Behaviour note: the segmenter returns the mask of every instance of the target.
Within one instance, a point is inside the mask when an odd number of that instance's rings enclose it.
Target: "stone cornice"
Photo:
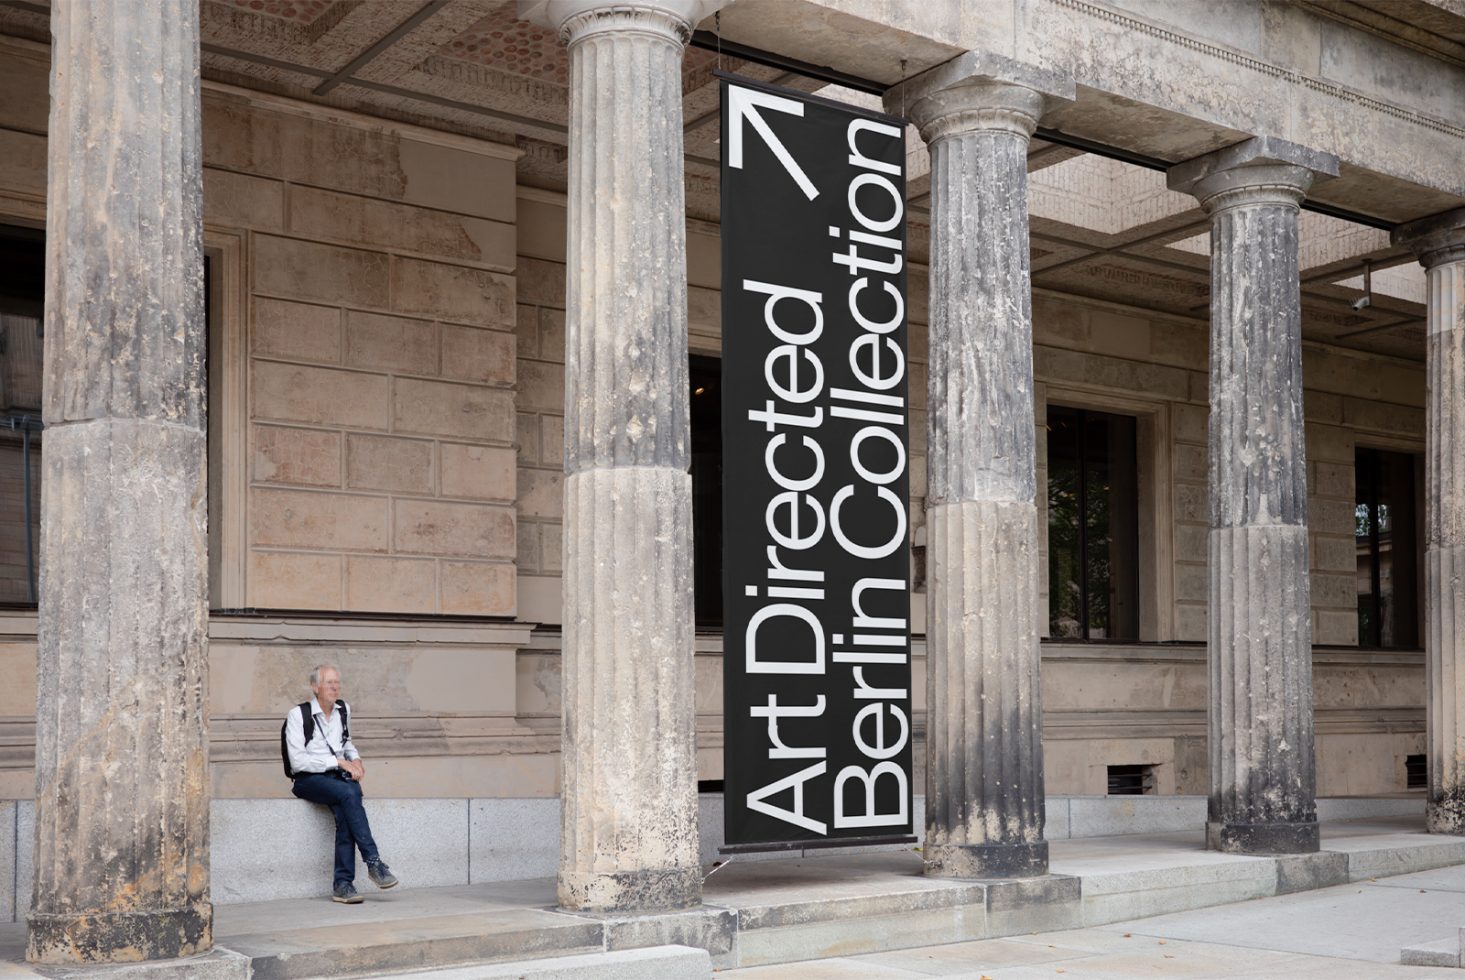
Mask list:
[[[1084,14],[1134,32],[1147,35],[1177,46],[1280,80],[1453,137],[1465,141],[1465,129],[1444,121],[1392,103],[1381,100],[1333,82],[1269,63],[1239,51],[1195,38],[1086,0],[1043,0],[1046,4]]]

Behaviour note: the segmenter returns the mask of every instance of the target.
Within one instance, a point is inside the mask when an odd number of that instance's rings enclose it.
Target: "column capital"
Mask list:
[[[1396,245],[1403,245],[1411,249],[1426,269],[1453,262],[1465,261],[1465,207],[1398,225],[1391,233],[1391,242]]]
[[[928,144],[952,134],[982,130],[1008,131],[1029,139],[1043,114],[1056,103],[1071,102],[1076,97],[1074,80],[1058,73],[984,51],[970,51],[891,88],[885,95],[886,110],[897,114],[906,110]]]
[[[1298,206],[1313,184],[1339,175],[1339,162],[1337,156],[1272,137],[1258,136],[1172,166],[1166,174],[1169,189],[1196,197],[1208,212],[1239,205],[1288,203]]]
[[[698,23],[724,5],[729,0],[518,0],[518,18],[558,31],[562,43],[572,44],[592,34],[623,31],[651,33],[685,44]]]

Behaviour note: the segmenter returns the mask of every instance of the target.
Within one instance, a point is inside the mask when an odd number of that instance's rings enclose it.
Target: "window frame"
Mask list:
[[[1173,535],[1172,424],[1169,401],[1117,395],[1070,384],[1035,383],[1036,457],[1041,569],[1039,579],[1044,592],[1039,634],[1044,641],[1118,645],[1172,641],[1175,635]],[[1046,592],[1049,553],[1047,507],[1047,411],[1050,406],[1132,416],[1135,420],[1136,458],[1139,639],[1055,640],[1049,634],[1050,599]]]
[[[247,381],[245,314],[245,235],[205,228],[203,249],[212,266],[209,296],[207,368],[209,382],[207,398],[208,417],[209,543],[209,611],[242,605],[246,553],[247,432],[245,428]],[[46,208],[44,202],[0,195],[0,224],[46,231]],[[4,611],[34,615],[37,606],[24,604],[4,606]]]
[[[1411,457],[1413,462],[1414,550],[1414,570],[1415,582],[1414,605],[1415,635],[1418,642],[1413,646],[1380,646],[1366,643],[1360,634],[1354,639],[1357,649],[1395,652],[1404,651],[1423,651],[1426,634],[1425,606],[1428,600],[1425,589],[1426,573],[1425,557],[1426,547],[1426,517],[1427,497],[1425,461],[1425,447],[1417,441],[1369,435],[1355,439],[1353,449],[1354,486],[1358,480],[1357,466],[1358,454],[1362,451],[1384,452]],[[1358,501],[1356,489],[1354,495],[1355,513]],[[1379,584],[1376,578],[1373,584],[1377,594]]]
[[[204,253],[210,264],[207,354],[207,427],[209,588],[208,597],[210,613],[242,607],[245,596],[248,474],[247,463],[247,348],[245,278],[245,241],[242,234],[204,229]]]
[[[9,206],[23,202],[5,201],[6,207],[0,207],[0,225],[40,232],[44,236],[46,231],[44,205],[33,211],[25,207],[15,208]],[[25,556],[32,575],[30,584],[38,601],[39,595],[39,570],[40,542],[38,534],[33,537],[27,534],[32,554],[35,558],[35,567],[30,566],[30,555]],[[38,602],[8,602],[0,603],[0,614],[34,614],[38,609]],[[41,442],[41,458],[44,459],[44,438]],[[42,248],[44,260],[45,240],[43,236]],[[35,472],[33,479],[39,479],[41,473]],[[44,415],[44,403],[40,410]],[[36,430],[36,436],[41,435],[40,431]],[[42,324],[45,317],[42,312]],[[44,360],[42,370],[44,374]]]

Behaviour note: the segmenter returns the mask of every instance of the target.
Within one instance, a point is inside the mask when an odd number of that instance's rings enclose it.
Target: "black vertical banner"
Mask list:
[[[730,850],[906,838],[911,834],[912,748],[909,589],[907,330],[905,311],[905,127],[901,120],[797,92],[723,76],[721,199],[723,379],[726,843]]]

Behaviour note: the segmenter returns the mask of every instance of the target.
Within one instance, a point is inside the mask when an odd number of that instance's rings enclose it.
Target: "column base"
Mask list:
[[[923,848],[924,873],[928,876],[966,878],[1030,878],[1048,874],[1049,857],[1047,840],[1033,843],[966,845],[953,844],[939,845],[926,844]]]
[[[588,912],[643,912],[680,910],[700,906],[702,898],[702,877],[700,866],[680,869],[661,869],[607,873],[562,872],[558,875],[557,888],[559,906],[565,910]]]
[[[1225,852],[1257,855],[1280,854],[1303,854],[1319,852],[1319,824],[1315,820],[1301,822],[1237,823],[1207,822],[1206,848]]]
[[[1426,812],[1426,825],[1429,833],[1453,835],[1465,835],[1465,799],[1454,798],[1450,799],[1428,801]]]
[[[199,903],[185,908],[157,912],[60,914],[32,913],[28,918],[28,942],[26,958],[29,962],[50,964],[121,963],[182,958],[208,952],[212,947],[212,904]]]

